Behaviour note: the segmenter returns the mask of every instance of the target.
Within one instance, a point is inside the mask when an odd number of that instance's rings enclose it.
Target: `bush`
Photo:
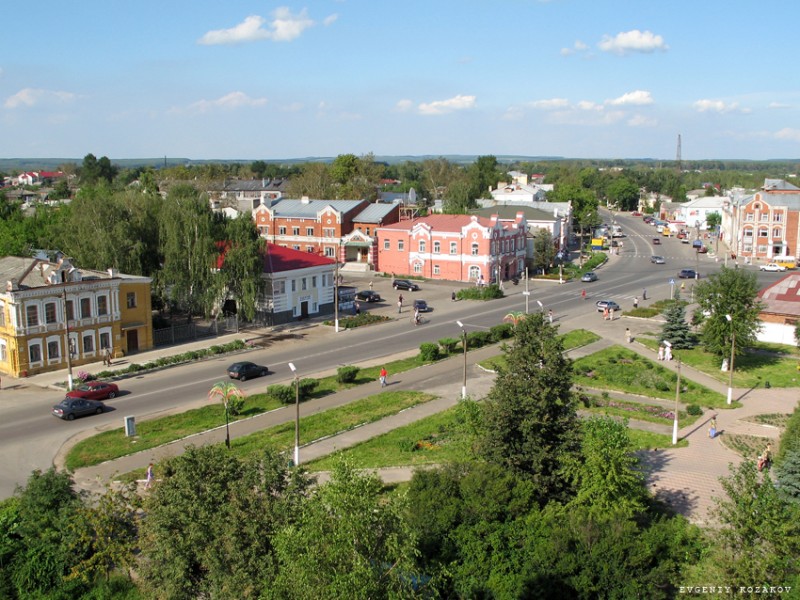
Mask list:
[[[438,341],[439,346],[444,354],[450,354],[454,352],[459,342],[459,340],[455,338],[443,338]]]
[[[690,415],[694,416],[698,416],[702,414],[703,410],[699,405],[695,404],[689,404],[686,408],[686,412]]]
[[[356,366],[344,366],[337,369],[337,382],[341,384],[348,384],[354,382],[360,370],[360,368]]]
[[[238,397],[233,397],[228,400],[228,411],[230,415],[235,416],[240,415],[244,406],[245,402],[244,398]]]
[[[290,404],[295,401],[295,393],[294,386],[275,384],[267,387],[266,391],[267,395],[279,401],[283,404]]]
[[[342,318],[339,319],[339,324],[340,328],[348,329],[371,324],[388,321],[390,318],[386,316],[382,316],[367,312],[362,312],[361,314],[354,316]],[[332,327],[335,323],[331,320],[326,320],[324,324]]]
[[[492,299],[496,299],[504,297],[504,292],[495,284],[485,286],[477,286],[467,288],[457,291],[457,299],[489,300]]]
[[[514,326],[510,323],[503,323],[491,327],[489,331],[491,340],[493,342],[498,342],[511,337],[514,335]]]
[[[467,334],[467,343],[469,348],[479,348],[486,345],[491,342],[491,336],[490,332],[486,331],[474,331]]]
[[[420,345],[420,358],[425,362],[434,362],[440,358],[439,346],[434,343],[424,343]]]
[[[317,387],[319,382],[315,379],[311,378],[304,378],[299,381],[299,393],[301,402],[308,399]]]

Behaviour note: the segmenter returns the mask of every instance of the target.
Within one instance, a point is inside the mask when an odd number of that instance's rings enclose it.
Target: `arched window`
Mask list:
[[[775,227],[772,231],[772,237],[778,239],[782,238],[782,229],[779,227]]]
[[[760,227],[758,230],[758,236],[761,237],[767,237],[768,235],[768,229],[765,227]]]
[[[469,280],[473,280],[477,281],[480,278],[481,274],[480,267],[475,265],[473,265],[469,267]]]
[[[415,262],[413,266],[413,269],[414,273],[421,273],[422,271],[422,263],[420,262]]]
[[[419,252],[422,253],[426,252],[426,241],[424,240],[420,240],[419,243]]]
[[[472,243],[471,246],[471,253],[473,256],[477,256],[479,252],[479,244],[477,243]]]

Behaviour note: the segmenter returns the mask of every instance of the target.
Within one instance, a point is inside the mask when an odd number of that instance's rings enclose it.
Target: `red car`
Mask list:
[[[79,398],[95,400],[99,400],[116,397],[120,391],[116,384],[100,381],[90,381],[80,385],[71,391],[67,392],[66,398]]]

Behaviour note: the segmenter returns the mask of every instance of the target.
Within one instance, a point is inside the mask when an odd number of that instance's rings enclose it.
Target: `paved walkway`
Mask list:
[[[712,440],[707,437],[708,420],[716,413],[718,428],[723,434],[742,433],[776,440],[779,434],[777,429],[746,422],[744,418],[758,413],[793,412],[798,398],[798,389],[774,389],[734,390],[734,397],[743,403],[740,409],[709,411],[692,425],[681,430],[679,436],[690,441],[687,448],[665,448],[641,453],[642,462],[648,472],[647,482],[652,492],[697,524],[713,522],[713,497],[723,494],[718,478],[728,474],[728,465],[738,463],[743,459],[722,444],[720,437]],[[300,447],[302,463],[358,443],[449,408],[459,401],[463,374],[461,358],[455,358],[390,376],[390,389],[406,389],[426,391],[438,396],[438,399],[368,425]],[[77,470],[74,474],[77,488],[100,492],[115,475],[145,468],[147,464],[182,453],[186,446],[224,442],[225,431],[223,427],[160,447],[89,468]],[[590,328],[603,337],[600,341],[569,352],[572,359],[584,356],[617,343],[625,345],[625,329],[629,327],[634,336],[657,329],[658,325],[650,321],[622,318],[609,322],[580,315],[574,315],[559,324],[564,332],[578,327]],[[380,385],[376,382],[301,404],[301,417],[346,404],[379,391]],[[232,440],[294,419],[294,407],[290,406],[245,420],[232,423],[230,429]],[[493,376],[474,365],[497,351],[489,348],[469,352],[468,389],[470,397],[480,399],[492,388]],[[683,364],[682,376],[722,393],[727,394],[727,385]],[[378,471],[386,482],[406,481],[413,473],[410,468],[400,467]],[[654,360],[655,353],[635,341],[626,347]],[[669,434],[672,429],[659,425],[637,423],[641,428]],[[661,362],[665,368],[677,370],[677,362]],[[55,461],[57,466],[62,466],[66,445]],[[163,355],[174,353],[174,349],[164,349]],[[192,349],[182,345],[180,351]]]

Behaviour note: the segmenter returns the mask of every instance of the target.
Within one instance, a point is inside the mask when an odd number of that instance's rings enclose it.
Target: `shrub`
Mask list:
[[[467,333],[467,343],[469,348],[479,348],[490,343],[491,339],[491,334],[487,331],[475,331]]]
[[[209,354],[220,354],[224,352],[224,350],[222,346],[216,345],[212,345],[208,350]]]
[[[440,358],[439,347],[436,343],[427,343],[427,342],[420,345],[420,358],[425,362],[434,362]]]
[[[492,342],[498,342],[511,337],[514,335],[514,328],[513,324],[509,323],[503,323],[491,327],[489,331]]]
[[[462,299],[485,300],[495,299],[504,297],[504,292],[495,284],[485,286],[478,286],[466,288],[458,291],[457,294],[457,298]]]
[[[360,370],[360,368],[356,366],[345,366],[337,368],[337,382],[341,384],[346,384],[354,382]]]
[[[695,404],[689,404],[686,408],[686,412],[690,415],[694,416],[698,416],[702,414],[703,410],[699,405]]]
[[[391,319],[386,316],[382,316],[367,312],[362,312],[361,314],[354,316],[342,318],[339,319],[339,324],[340,328],[348,329],[357,327],[387,321]],[[334,321],[328,320],[323,323],[329,326],[334,326]]]
[[[454,352],[459,342],[459,340],[455,338],[443,338],[438,341],[439,346],[444,354],[450,354]]]
[[[266,391],[267,395],[279,401],[283,404],[290,404],[295,401],[295,391],[293,385],[287,385],[275,384],[267,387]]]
[[[299,381],[299,390],[300,400],[303,401],[310,397],[311,395],[317,387],[319,382],[315,379],[311,378],[304,378]]]
[[[233,397],[228,400],[228,411],[230,415],[235,416],[240,415],[244,406],[245,402],[244,398],[238,397]]]

